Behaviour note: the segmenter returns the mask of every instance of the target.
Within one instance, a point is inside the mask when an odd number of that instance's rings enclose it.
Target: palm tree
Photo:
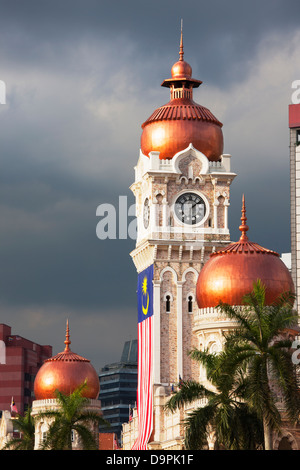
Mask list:
[[[190,352],[191,357],[204,365],[211,387],[207,388],[203,385],[194,381],[182,381],[179,390],[167,402],[166,409],[173,412],[184,405],[193,403],[195,400],[204,399],[204,404],[190,412],[184,422],[185,428],[185,448],[197,450],[206,448],[208,435],[213,431],[215,435],[216,444],[228,450],[235,450],[255,449],[262,445],[263,441],[262,423],[254,412],[250,410],[243,400],[243,377],[233,376],[228,369],[224,367],[226,359],[225,353],[210,354],[206,351],[194,350]]]
[[[52,419],[47,435],[40,449],[63,450],[72,450],[72,433],[76,432],[78,435],[84,450],[97,450],[99,446],[92,432],[89,428],[94,425],[109,424],[98,414],[84,409],[89,400],[81,394],[86,385],[85,383],[79,387],[70,395],[65,395],[57,390],[56,394],[59,405],[59,410],[55,411],[40,412],[36,419]]]
[[[3,449],[4,450],[12,449],[13,450],[34,450],[35,430],[34,421],[31,415],[31,410],[29,407],[23,416],[18,413],[15,418],[12,420],[13,424],[13,428],[21,433],[20,437],[14,437],[7,442]]]
[[[243,301],[245,306],[239,308],[220,303],[218,307],[226,316],[235,320],[238,325],[236,329],[226,335],[225,349],[227,360],[227,366],[239,374],[246,374],[247,386],[245,390],[245,399],[249,405],[263,421],[265,446],[266,451],[272,449],[272,433],[275,429],[279,431],[282,424],[281,414],[276,406],[276,392],[282,394],[286,417],[294,423],[298,418],[300,407],[295,370],[291,357],[290,349],[293,342],[283,336],[284,331],[297,325],[297,314],[292,307],[294,303],[295,297],[292,293],[284,293],[270,306],[265,306],[265,287],[259,279],[253,286],[253,291],[244,297]]]

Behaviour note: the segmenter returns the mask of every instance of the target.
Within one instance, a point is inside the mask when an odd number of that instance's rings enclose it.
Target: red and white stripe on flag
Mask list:
[[[153,315],[138,324],[138,380],[137,401],[138,423],[138,437],[131,450],[147,450],[147,445],[153,429],[153,388],[152,369],[153,365],[152,354]]]

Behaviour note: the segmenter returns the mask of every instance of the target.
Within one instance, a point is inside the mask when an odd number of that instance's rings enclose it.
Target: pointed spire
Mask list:
[[[69,322],[67,318],[66,331],[66,340],[64,341],[65,347],[65,352],[70,350],[69,345],[71,344],[69,331]]]
[[[249,229],[249,228],[246,223],[247,219],[246,215],[245,198],[244,194],[243,193],[242,204],[242,209],[241,226],[240,224],[239,229],[242,233],[240,240],[248,240],[246,233]]]
[[[183,19],[181,19],[181,30],[180,43],[179,60],[182,61],[183,61],[184,52],[183,49]]]
[[[171,78],[164,80],[161,86],[171,89],[171,99],[185,97],[192,99],[192,88],[198,88],[202,83],[202,81],[192,78],[192,67],[184,59],[183,36],[183,21],[181,18],[180,48],[179,51],[179,60],[174,63],[171,70]],[[184,92],[182,92],[182,88],[185,88]]]

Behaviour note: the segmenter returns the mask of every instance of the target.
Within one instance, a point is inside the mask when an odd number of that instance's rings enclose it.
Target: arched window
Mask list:
[[[188,298],[188,312],[191,313],[193,312],[193,297],[190,295]]]
[[[171,299],[170,295],[166,295],[166,313],[170,313]]]
[[[193,312],[193,304],[195,300],[195,297],[193,293],[191,292],[189,292],[186,297],[187,307],[187,309],[188,313],[192,314]]]
[[[289,443],[289,439],[287,437],[283,437],[280,442],[278,446],[278,450],[293,450],[290,441]]]
[[[165,309],[166,313],[171,313],[171,303],[173,300],[173,296],[171,292],[166,292],[164,295],[163,299],[165,303]]]

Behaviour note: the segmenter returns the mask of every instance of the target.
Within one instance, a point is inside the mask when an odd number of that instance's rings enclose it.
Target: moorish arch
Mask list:
[[[276,436],[273,442],[273,449],[276,450],[299,450],[299,448],[296,440],[292,433],[291,433],[287,431],[283,430],[280,435]]]

